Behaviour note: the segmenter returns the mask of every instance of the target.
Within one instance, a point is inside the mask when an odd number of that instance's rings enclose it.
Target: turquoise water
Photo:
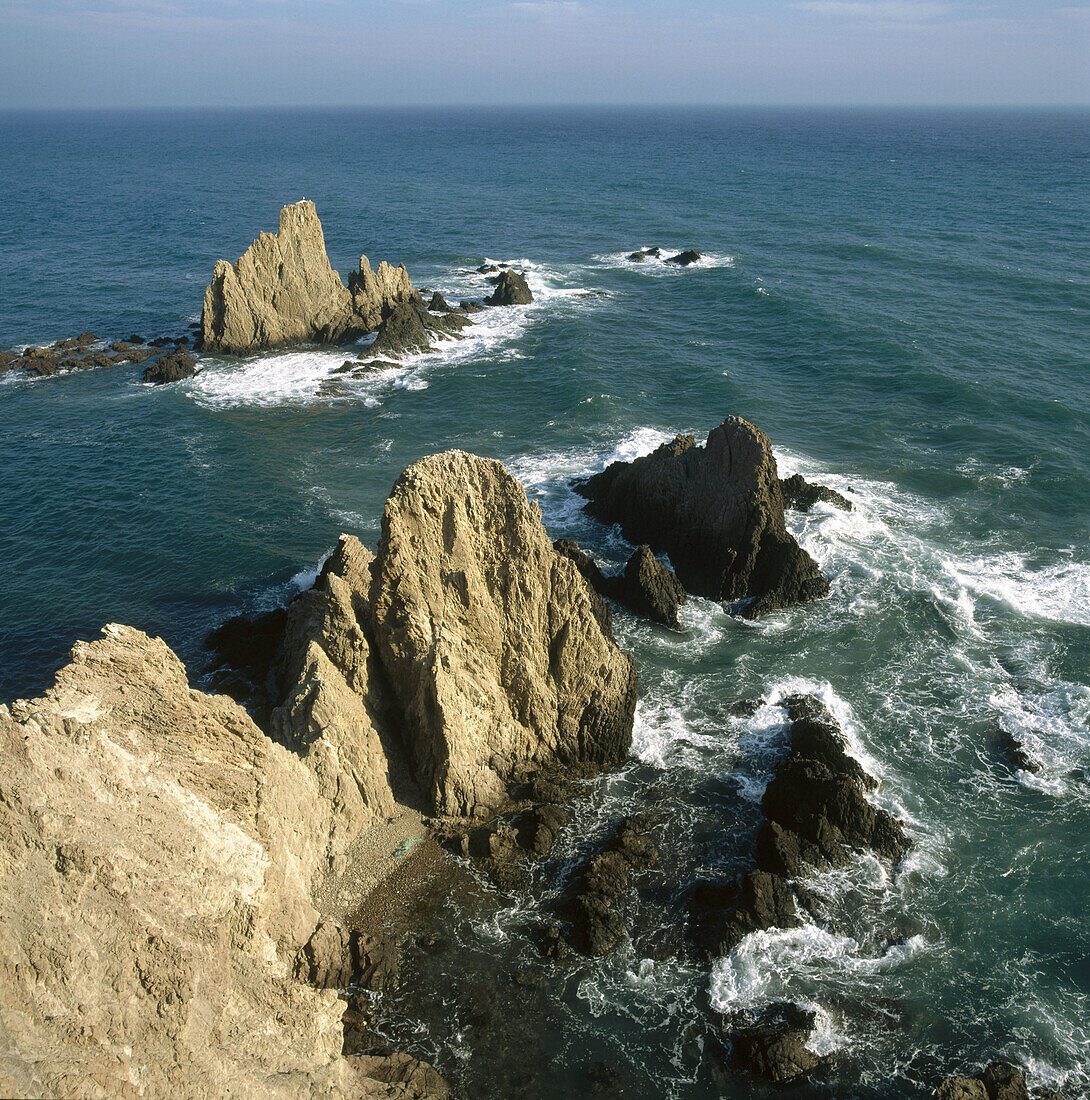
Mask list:
[[[682,638],[618,614],[618,633],[641,667],[641,697],[632,765],[592,786],[562,860],[621,812],[651,806],[667,816],[663,865],[641,890],[633,941],[605,961],[575,963],[503,1008],[528,1037],[516,1060],[536,1068],[528,1085],[471,1018],[470,985],[496,990],[534,956],[520,930],[527,899],[498,898],[499,916],[444,914],[455,946],[412,964],[443,1009],[413,1041],[478,1096],[556,1096],[582,1088],[597,1062],[624,1069],[624,1096],[749,1096],[746,1080],[715,1069],[719,1013],[793,996],[822,1008],[820,1043],[839,1058],[835,1084],[809,1086],[813,1095],[924,1095],[936,1074],[1006,1056],[1082,1096],[1090,1081],[1090,432],[1088,120],[1086,113],[704,111],[0,115],[0,175],[7,214],[0,229],[0,347],[46,342],[88,329],[109,338],[180,333],[195,319],[215,259],[235,258],[288,200],[316,200],[333,262],[344,275],[360,256],[406,262],[415,283],[457,297],[481,291],[468,270],[485,258],[527,261],[535,304],[489,315],[469,340],[374,380],[331,380],[343,352],[313,349],[205,363],[202,375],[183,385],[146,390],[132,365],[46,380],[0,379],[0,698],[40,691],[74,639],[120,620],[161,635],[199,672],[203,633],[226,616],[281,600],[312,572],[343,529],[375,543],[382,503],[396,475],[420,454],[455,446],[502,459],[542,503],[549,528],[618,563],[629,548],[581,514],[565,480],[685,430],[702,434],[733,412],[770,433],[782,468],[855,493],[856,510],[790,517],[791,526],[834,582],[829,600],[746,624],[705,600],[689,603]],[[709,970],[690,961],[678,930],[691,879],[741,868],[782,718],[776,699],[803,686],[827,698],[917,843],[907,865],[892,880],[868,860],[820,881],[830,909],[823,926],[749,941]],[[997,728],[1018,733],[1044,764],[1038,776],[1012,772],[992,747]],[[652,244],[709,254],[687,271],[624,262],[625,252]],[[730,703],[757,695],[770,702],[751,719],[732,717]],[[556,861],[541,872],[546,890],[563,875]]]

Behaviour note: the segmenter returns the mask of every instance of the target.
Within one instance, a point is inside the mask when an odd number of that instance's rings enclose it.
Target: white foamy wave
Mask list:
[[[700,259],[686,267],[668,262],[669,258],[679,255],[687,249],[669,248],[661,247],[661,257],[649,256],[642,261],[631,260],[629,256],[634,252],[646,250],[644,246],[622,252],[595,255],[593,259],[599,266],[642,271],[652,275],[666,275],[683,273],[688,270],[733,267],[736,261],[734,256],[723,253],[703,253]]]
[[[976,597],[1004,605],[1027,617],[1090,626],[1090,562],[1071,561],[1035,566],[1025,554],[1008,552],[966,560],[950,559],[944,563],[944,572],[952,582],[961,586]]]
[[[270,406],[311,401],[316,395],[320,384],[333,379],[335,370],[345,361],[344,351],[337,352],[306,350],[261,356],[232,363],[213,361],[202,362],[203,369],[186,384],[196,402],[212,407]]]

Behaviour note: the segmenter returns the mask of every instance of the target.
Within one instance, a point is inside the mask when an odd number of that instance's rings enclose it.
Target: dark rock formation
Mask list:
[[[703,258],[703,254],[695,250],[688,250],[666,259],[665,262],[682,266],[690,266]]]
[[[240,615],[227,620],[208,634],[204,644],[210,655],[212,668],[211,685],[216,691],[227,695],[249,708],[261,726],[266,727],[270,710],[276,701],[275,679],[273,674],[287,619],[287,609],[282,607],[254,615]]]
[[[662,254],[662,249],[658,247],[654,247],[644,250],[638,250],[628,255],[627,259],[632,262],[643,263],[649,258],[661,258]]]
[[[708,956],[725,956],[750,932],[770,928],[796,928],[800,923],[798,882],[811,869],[845,864],[852,851],[871,851],[892,865],[903,859],[911,844],[901,824],[885,810],[873,806],[865,796],[878,783],[847,753],[836,721],[820,701],[811,696],[794,696],[784,701],[791,722],[789,751],[776,769],[761,801],[766,820],[756,840],[756,869],[747,873],[738,885],[713,883],[698,886],[693,896],[694,939]]]
[[[994,736],[994,742],[996,750],[1012,769],[1024,771],[1035,774],[1042,770],[1042,763],[1026,749],[1024,744],[1016,735],[999,726]]]
[[[197,366],[195,360],[181,347],[164,354],[144,369],[143,382],[157,385],[174,383],[197,374]]]
[[[687,594],[675,574],[655,558],[649,547],[641,546],[632,555],[621,574],[614,576],[605,576],[590,556],[581,550],[573,540],[565,539],[553,543],[557,552],[572,560],[597,594],[613,600],[640,615],[676,630],[680,629],[678,621],[678,609],[687,599]],[[600,617],[611,623],[611,616],[607,605],[603,604]]]
[[[586,955],[602,955],[612,950],[628,931],[618,908],[628,890],[630,872],[654,865],[658,860],[658,851],[647,835],[660,819],[641,814],[625,818],[618,826],[610,840],[584,867],[564,908],[571,923],[569,942],[577,950]]]
[[[152,357],[157,352],[154,348],[145,345],[137,346],[124,342],[119,341],[111,344],[110,349],[115,355],[115,362],[133,362],[139,364]]]
[[[505,270],[499,276],[496,282],[496,287],[492,295],[485,299],[486,304],[492,306],[504,306],[530,304],[533,300],[532,293],[523,274],[512,270]]]
[[[485,263],[483,263],[475,270],[481,274],[487,274],[499,272],[501,265]]]
[[[785,508],[804,512],[808,512],[816,502],[825,502],[847,511],[852,511],[852,503],[841,494],[827,487],[806,482],[802,475],[796,474],[780,482]]]
[[[456,336],[460,330],[471,323],[468,319],[452,311],[438,317],[431,315],[423,305],[414,300],[399,303],[379,325],[378,334],[374,342],[360,353],[359,358],[365,360],[377,357],[396,356],[425,352],[433,348],[437,339],[443,336]]]
[[[735,1030],[730,1034],[735,1059],[739,1065],[755,1075],[780,1085],[789,1083],[807,1075],[820,1066],[823,1059],[805,1046],[815,1024],[815,1013],[791,1003],[777,1003],[768,1007],[753,1025]]]
[[[1029,1100],[1029,1091],[1024,1071],[1010,1062],[994,1062],[974,1076],[949,1076],[940,1083],[935,1092],[935,1100]]]
[[[12,364],[14,368],[24,370],[30,377],[49,377],[62,371],[62,357],[56,352],[48,348],[40,347],[28,347],[18,359]]]
[[[610,581],[611,596],[635,612],[672,629],[679,630],[678,609],[687,599],[686,592],[675,574],[658,560],[647,545],[641,545],[631,557],[622,574]]]
[[[443,296],[439,291],[435,291],[432,296],[427,309],[432,312],[448,313],[453,312],[453,308],[448,304]]]
[[[479,302],[468,300],[461,300],[459,304],[459,309],[464,312],[470,314],[479,312],[483,312],[486,307]]]
[[[637,544],[646,543],[658,553],[668,553],[681,582],[689,592],[722,601],[752,600],[740,613],[750,619],[771,610],[826,596],[830,587],[813,560],[786,530],[780,484],[768,436],[747,421],[731,416],[709,434],[706,447],[698,447],[693,436],[679,436],[651,454],[627,463],[616,462],[600,473],[574,483],[574,489],[589,500],[585,511],[603,522],[619,524],[626,538]]]

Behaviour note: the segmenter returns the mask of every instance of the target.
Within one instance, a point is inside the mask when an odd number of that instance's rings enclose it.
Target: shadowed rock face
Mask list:
[[[597,618],[591,592],[575,565],[555,551],[542,525],[539,507],[530,505],[520,484],[499,463],[453,450],[421,460],[400,476],[387,503],[374,570],[371,605],[372,628],[382,663],[405,716],[406,736],[424,792],[440,812],[455,815],[481,814],[504,804],[509,782],[552,763],[609,765],[624,759],[630,745],[636,693],[636,671]]]
[[[205,294],[199,340],[204,351],[240,353],[309,341],[332,342],[373,332],[398,302],[410,300],[415,294],[404,267],[394,268],[384,262],[373,272],[366,257],[361,257],[360,271],[351,275],[347,289],[327,258],[322,228],[313,202],[305,200],[282,208],[276,234],[262,233],[234,264],[219,260]]]
[[[781,488],[768,436],[747,421],[731,416],[710,433],[705,447],[698,447],[693,436],[678,436],[649,455],[627,463],[615,463],[600,473],[575,484],[576,491],[590,500],[585,511],[605,523],[617,523],[628,541],[648,544],[654,551],[668,553],[679,580],[689,592],[718,600],[753,599],[741,613],[749,619],[774,609],[822,598],[830,587],[813,560],[786,530]]]
[[[846,511],[852,511],[852,503],[841,494],[827,487],[808,482],[799,473],[781,481],[781,486],[785,508],[806,512],[810,511],[815,503],[824,502]]]

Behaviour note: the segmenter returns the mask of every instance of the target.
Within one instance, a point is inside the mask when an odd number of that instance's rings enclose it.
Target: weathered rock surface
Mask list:
[[[615,947],[627,933],[627,928],[619,908],[629,887],[630,872],[651,866],[657,862],[660,853],[647,835],[658,822],[657,818],[647,815],[634,815],[623,820],[603,848],[589,860],[575,881],[573,891],[564,908],[571,925],[568,941],[580,953],[594,956],[606,954]]]
[[[807,482],[801,475],[796,474],[781,481],[781,488],[783,495],[785,508],[805,512],[810,511],[814,504],[820,502],[829,503],[846,511],[852,511],[852,503],[841,494],[827,487]]]
[[[706,447],[698,447],[693,436],[679,436],[650,454],[627,463],[616,462],[600,473],[574,483],[574,489],[589,500],[585,511],[604,522],[619,524],[627,540],[637,544],[646,543],[657,552],[668,553],[680,581],[689,592],[718,600],[752,600],[740,613],[749,619],[774,609],[822,598],[830,587],[813,560],[786,530],[782,492],[768,436],[747,421],[731,416],[709,434]]]
[[[170,384],[192,376],[197,373],[197,364],[184,348],[179,347],[173,351],[163,354],[146,368],[143,373],[143,382],[156,385]]]
[[[753,1025],[735,1030],[730,1034],[735,1060],[751,1073],[780,1085],[786,1084],[808,1075],[821,1065],[823,1059],[806,1046],[815,1024],[815,1014],[792,1003],[778,1003],[768,1007]]]
[[[494,291],[491,296],[485,299],[485,303],[490,306],[504,306],[530,304],[533,300],[532,293],[523,274],[513,270],[505,270],[497,277]]]
[[[294,754],[268,740],[235,702],[190,689],[183,665],[163,643],[127,627],[108,626],[101,641],[79,644],[44,698],[0,706],[0,993],[6,1041],[0,1054],[0,1090],[6,1095],[252,1097],[404,1096],[389,1082],[424,1072],[384,1060],[369,1062],[341,1057],[343,1004],[332,990],[316,990],[293,980],[290,962],[311,937],[319,920],[309,892],[327,843],[330,809],[312,772]]]
[[[557,552],[572,560],[596,593],[623,605],[635,613],[676,630],[680,629],[677,610],[687,601],[687,594],[674,573],[655,558],[649,547],[643,546],[637,548],[620,574],[613,576],[604,575],[599,566],[572,539],[561,539],[554,543]],[[607,604],[600,601],[596,606],[596,613],[607,626],[611,627],[612,617]]]
[[[1030,1095],[1024,1071],[1013,1063],[999,1061],[991,1064],[974,1076],[951,1076],[944,1079],[935,1090],[935,1100],[1029,1100]]]
[[[328,856],[332,868],[342,870],[346,849],[363,826],[393,813],[398,805],[420,806],[421,798],[407,762],[401,738],[401,716],[376,654],[370,623],[371,553],[353,536],[343,535],[313,587],[295,598],[288,609],[276,676],[281,702],[271,713],[271,730],[276,738],[301,754],[315,774],[321,794],[328,800],[332,811]]]
[[[373,272],[366,256],[361,257],[359,271],[350,275],[347,288],[328,261],[322,228],[313,202],[306,200],[283,207],[276,234],[262,233],[234,264],[218,260],[204,298],[199,341],[204,351],[239,353],[309,341],[334,342],[374,331],[397,304],[416,298],[405,268],[383,263]]]
[[[360,360],[419,353],[432,349],[437,341],[445,336],[457,336],[461,329],[473,323],[465,317],[453,311],[435,317],[415,299],[397,304],[378,328],[378,334],[375,340],[359,354]]]
[[[687,593],[675,574],[658,560],[647,545],[641,545],[632,555],[620,576],[609,580],[609,595],[635,612],[672,629],[679,630],[678,610],[687,601]]]
[[[371,624],[379,655],[406,722],[406,741],[425,794],[440,812],[453,815],[485,814],[505,804],[509,783],[553,763],[607,765],[623,760],[630,745],[636,693],[636,670],[596,617],[591,590],[573,563],[556,552],[541,523],[540,508],[530,505],[522,487],[499,463],[454,450],[418,461],[399,478],[386,505],[371,592]]]
[[[448,304],[443,296],[439,291],[434,291],[428,305],[428,310],[432,312],[446,313],[453,312],[453,308]]]
[[[793,696],[784,701],[791,722],[789,750],[767,786],[761,803],[766,820],[756,840],[756,868],[746,873],[738,884],[706,883],[697,888],[693,897],[694,939],[708,956],[726,956],[749,933],[765,929],[798,927],[801,923],[798,884],[811,869],[843,865],[854,851],[871,851],[889,864],[898,863],[911,846],[901,823],[885,810],[874,806],[865,796],[878,784],[847,752],[838,725],[823,704],[813,696]]]

